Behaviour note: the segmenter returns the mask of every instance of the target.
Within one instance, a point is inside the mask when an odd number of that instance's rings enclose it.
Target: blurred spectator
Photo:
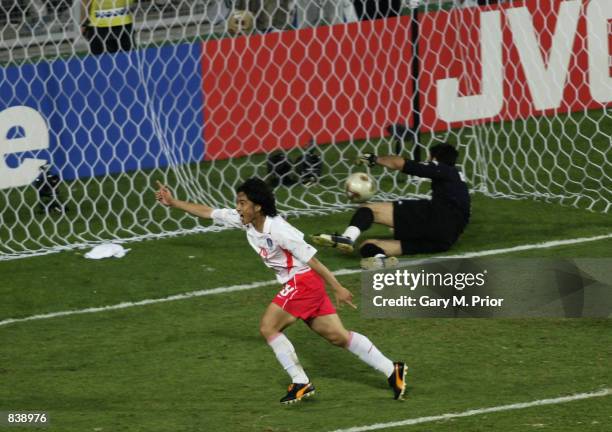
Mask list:
[[[27,21],[29,24],[32,31],[36,34],[41,34],[47,32],[47,26],[48,22],[52,19],[49,15],[46,2],[42,0],[31,0],[27,12],[28,16],[29,16]]]
[[[82,33],[89,42],[91,53],[96,55],[103,53],[113,53],[119,51],[128,51],[132,49],[133,43],[133,17],[130,9],[132,0],[82,0],[81,17]]]
[[[352,22],[357,21],[357,16],[351,0],[296,0],[296,19],[298,28],[308,28],[323,25],[332,25],[347,22]]]
[[[458,6],[464,7],[481,6],[485,6],[487,5],[506,2],[506,0],[454,0],[455,5]]]
[[[49,13],[46,1],[42,0],[30,0],[31,5],[29,9],[30,14],[34,19],[35,22],[40,22],[49,20]]]
[[[357,17],[361,20],[368,20],[384,18],[398,16],[400,13],[402,5],[402,0],[353,0],[354,5]]]
[[[29,18],[29,21],[36,33],[48,31],[48,27],[56,20],[60,21],[60,16],[63,12],[69,14],[70,2],[72,0],[28,0],[27,14]]]
[[[217,24],[225,20],[229,15],[230,10],[232,6],[230,0],[204,0],[205,8],[206,20],[211,24]]]
[[[238,36],[251,35],[255,31],[254,24],[254,16],[250,11],[246,10],[234,10],[227,19],[227,30],[230,35],[234,36]]]
[[[269,31],[282,31],[290,28],[289,0],[236,0],[234,6],[235,11],[249,11],[255,18],[255,29],[260,33],[265,33]]]

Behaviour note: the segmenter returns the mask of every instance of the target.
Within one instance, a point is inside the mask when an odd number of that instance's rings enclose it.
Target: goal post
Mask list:
[[[54,1],[53,17],[34,30],[25,5],[23,14],[8,13],[0,17],[1,34],[0,57],[0,259],[9,259],[113,241],[149,238],[219,229],[188,216],[173,213],[155,204],[152,191],[157,179],[169,185],[179,197],[219,206],[233,206],[235,186],[250,176],[267,176],[270,154],[281,150],[295,166],[312,151],[324,164],[315,184],[297,181],[276,187],[279,209],[289,214],[319,214],[350,207],[342,188],[344,179],[357,169],[352,163],[359,152],[395,153],[411,158],[416,145],[426,148],[443,140],[459,146],[461,165],[473,191],[495,197],[534,198],[606,213],[612,201],[611,156],[612,116],[611,37],[612,5],[608,0],[535,0],[495,2],[485,6],[453,1],[407,1],[398,16],[345,22],[347,14],[335,17],[333,25],[302,26],[295,17],[295,3],[279,1],[289,17],[283,28],[254,29],[247,34],[228,34],[227,20],[234,6],[222,0],[140,2],[134,10],[136,43],[132,51],[90,56],[74,35],[74,11]],[[379,182],[378,200],[426,196],[427,183],[375,168],[372,172]],[[403,125],[411,138],[398,145],[389,127]]]

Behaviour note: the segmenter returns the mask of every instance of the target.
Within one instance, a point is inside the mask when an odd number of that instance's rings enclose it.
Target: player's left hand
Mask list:
[[[340,308],[343,304],[347,304],[354,309],[358,308],[352,303],[353,295],[350,291],[342,286],[338,286],[334,291],[337,306]]]
[[[376,165],[377,159],[377,155],[370,153],[366,153],[359,155],[356,161],[354,162],[358,165],[365,165],[369,167],[372,167]]]
[[[172,194],[168,188],[163,184],[159,181],[156,181],[158,189],[155,193],[156,199],[157,201],[166,206],[172,206],[174,201]]]

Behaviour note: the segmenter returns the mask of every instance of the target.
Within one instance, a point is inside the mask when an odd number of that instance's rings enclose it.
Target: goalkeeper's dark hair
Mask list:
[[[276,208],[275,197],[273,192],[266,182],[258,178],[254,177],[247,180],[236,189],[236,193],[242,192],[247,196],[249,200],[256,204],[261,206],[263,214],[267,216],[276,216],[278,213]]]
[[[450,166],[454,166],[458,158],[458,152],[455,147],[449,144],[445,143],[440,143],[442,144],[437,144],[430,148],[430,153],[431,157],[435,159],[439,162]]]

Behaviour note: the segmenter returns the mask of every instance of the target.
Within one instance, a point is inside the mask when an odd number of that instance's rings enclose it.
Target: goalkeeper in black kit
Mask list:
[[[411,254],[446,252],[457,240],[469,222],[470,214],[470,198],[467,186],[463,175],[455,166],[458,156],[457,150],[451,144],[437,144],[430,149],[430,159],[422,163],[397,156],[378,156],[367,153],[360,156],[358,162],[371,166],[379,165],[411,175],[431,179],[432,199],[412,200],[408,199],[391,202],[369,203],[362,206],[354,214],[349,225],[342,235],[330,234],[319,234],[312,236],[313,243],[324,246],[334,247],[345,252],[353,252],[356,239],[374,223],[390,226],[394,232],[394,239],[369,239],[360,246],[361,266],[366,269],[380,269],[394,266],[398,262],[396,256]]]

